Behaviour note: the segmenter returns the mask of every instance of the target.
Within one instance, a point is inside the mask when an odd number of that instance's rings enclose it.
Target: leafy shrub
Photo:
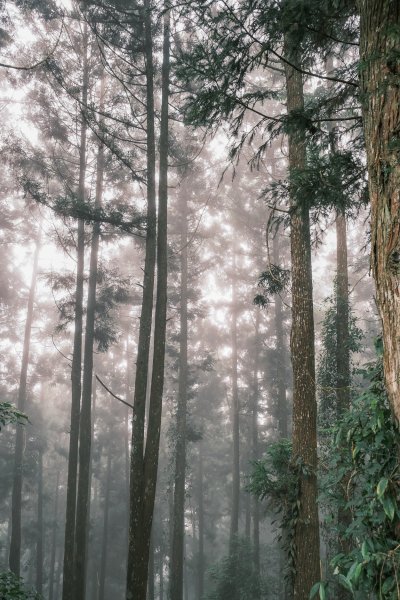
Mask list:
[[[0,596],[1,600],[40,600],[40,596],[32,590],[30,591],[25,589],[23,581],[10,571],[0,573]]]

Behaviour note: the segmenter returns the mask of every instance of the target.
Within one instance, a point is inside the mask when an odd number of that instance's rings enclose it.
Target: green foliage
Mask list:
[[[10,571],[0,573],[0,596],[1,600],[40,600],[40,595],[32,590],[26,590],[24,587],[23,580]]]
[[[13,424],[17,423],[20,424],[24,424],[28,421],[28,417],[22,412],[18,410],[15,406],[10,403],[6,402],[0,402],[0,432],[1,428],[9,424]]]
[[[213,585],[213,590],[206,596],[207,600],[230,600],[235,597],[238,600],[258,600],[265,598],[266,590],[265,585],[257,575],[254,566],[254,558],[252,548],[248,541],[242,538],[238,538],[235,542],[235,551],[231,554],[225,557],[210,569],[210,575]]]
[[[270,264],[268,270],[261,273],[259,277],[258,286],[262,289],[262,293],[256,295],[253,303],[264,308],[269,304],[272,296],[281,293],[285,290],[290,279],[290,271],[282,268],[277,265]]]
[[[351,510],[352,520],[345,533],[353,549],[348,555],[338,554],[332,559],[332,566],[340,584],[350,591],[365,594],[375,592],[381,600],[393,600],[398,597],[400,562],[400,485],[400,439],[398,429],[393,420],[384,388],[382,363],[380,358],[376,363],[368,366],[363,374],[369,382],[369,387],[353,402],[353,406],[333,432],[326,473],[322,485],[321,501],[328,506],[343,506]],[[340,484],[346,472],[351,475],[346,489],[347,500]]]
[[[265,457],[260,460],[254,462],[248,490],[261,500],[267,499],[270,507],[276,514],[281,532],[278,536],[287,555],[288,562],[287,573],[289,579],[294,571],[295,555],[294,533],[299,511],[300,478],[309,475],[309,467],[299,461],[293,462],[292,457],[292,444],[290,440],[282,439],[268,446]]]
[[[327,307],[321,329],[321,344],[322,348],[319,356],[318,365],[317,378],[319,397],[319,421],[322,427],[329,427],[331,423],[335,421],[336,415],[336,403],[337,369],[336,359],[337,345],[337,318],[336,295],[326,298],[325,303]],[[349,307],[349,326],[348,349],[350,354],[361,351],[364,332],[358,327],[356,318]]]

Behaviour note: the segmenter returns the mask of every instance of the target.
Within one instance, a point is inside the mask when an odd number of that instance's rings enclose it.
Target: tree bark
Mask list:
[[[105,587],[107,563],[108,537],[109,508],[110,502],[111,480],[111,448],[109,448],[107,457],[106,486],[104,502],[103,536],[102,545],[99,590],[98,600],[105,600]]]
[[[319,522],[317,500],[317,413],[315,373],[314,326],[311,257],[310,223],[308,207],[296,197],[295,190],[291,186],[291,254],[292,276],[292,318],[291,351],[293,374],[293,464],[295,469],[300,462],[299,479],[299,508],[294,530],[295,558],[293,581],[293,600],[308,600],[311,588],[320,578]],[[304,110],[303,84],[301,73],[286,62],[285,70],[287,93],[287,113]],[[306,150],[304,134],[300,131],[289,132],[289,175],[305,166]],[[287,36],[285,42],[285,54],[292,64],[300,64],[299,56]],[[308,472],[304,473],[303,466]]]
[[[146,591],[147,575],[144,571],[142,547],[142,515],[144,484],[144,463],[143,465],[146,404],[153,309],[154,284],[156,257],[156,215],[155,164],[156,159],[154,113],[154,74],[151,8],[150,0],[144,1],[145,57],[146,64],[147,146],[147,224],[143,289],[135,380],[132,426],[130,470],[130,491],[129,534],[127,574],[127,600],[133,600],[145,596]]]
[[[77,480],[80,407],[81,399],[82,357],[83,309],[84,265],[85,233],[83,220],[78,220],[77,243],[77,264],[75,302],[73,353],[71,372],[71,407],[67,486],[64,550],[63,579],[62,600],[74,600],[74,570]],[[79,201],[83,204],[85,200],[86,152],[87,125],[84,112],[88,99],[88,81],[89,77],[88,54],[88,29],[85,21],[83,33],[83,70],[82,93],[82,107],[79,156],[80,154],[78,193]]]
[[[181,192],[181,267],[180,314],[180,344],[179,367],[179,378],[176,437],[174,486],[174,499],[173,528],[170,575],[170,600],[183,600],[183,576],[185,527],[184,527],[185,505],[186,454],[187,389],[188,369],[188,303],[187,299],[188,285],[188,255],[187,246],[188,240],[187,203],[186,192],[183,188]]]
[[[96,308],[96,294],[98,270],[98,258],[100,235],[100,222],[95,222],[93,226],[90,260],[86,320],[82,393],[82,397],[79,428],[79,468],[76,515],[75,548],[75,566],[74,570],[75,590],[74,600],[85,600],[86,586],[87,548],[90,502],[91,447],[92,433],[92,394],[93,372],[93,354]],[[96,210],[101,206],[103,190],[104,172],[104,145],[100,142],[98,147],[95,202],[94,206]],[[104,94],[104,76],[101,83],[101,105]]]
[[[280,438],[288,438],[289,433],[288,426],[288,411],[287,400],[285,348],[284,341],[282,299],[278,293],[275,297],[275,309],[274,314],[276,337],[276,369],[277,391],[277,408],[278,430]],[[273,240],[273,258],[274,264],[279,264],[279,239],[277,233]]]
[[[359,0],[360,20],[360,51],[361,57],[360,82],[369,179],[369,193],[371,205],[371,266],[376,285],[376,299],[383,326],[384,365],[385,381],[390,403],[396,420],[400,421],[400,315],[399,279],[400,275],[400,200],[399,196],[400,170],[398,145],[396,142],[400,128],[400,93],[399,82],[400,66],[398,57],[400,17],[400,6],[398,0]]]
[[[19,577],[20,575],[21,546],[22,494],[23,472],[23,466],[25,439],[25,428],[21,425],[17,425],[16,430],[16,438],[13,479],[12,498],[11,525],[11,536],[9,556],[9,568]],[[33,259],[33,267],[28,300],[27,315],[25,325],[23,349],[21,368],[18,392],[17,409],[24,413],[26,405],[27,380],[29,361],[31,334],[38,267],[38,263],[40,246],[40,240],[38,236]]]
[[[134,412],[132,434],[131,485],[131,510],[129,540],[127,586],[127,600],[135,600],[145,597],[147,589],[148,567],[151,534],[157,478],[164,378],[167,290],[167,211],[168,189],[168,133],[169,63],[169,10],[164,13],[164,24],[161,121],[160,130],[160,164],[157,249],[157,289],[154,331],[154,347],[149,408],[149,415],[144,458],[143,455],[144,427],[147,379],[148,353],[146,363],[146,372],[142,372],[143,378],[140,396],[135,389]],[[147,80],[148,102],[147,108],[148,114],[154,125],[152,44],[150,7],[147,2],[145,9],[146,50],[148,74]],[[148,343],[150,345],[151,320],[152,314],[150,309],[148,316],[148,329],[144,328],[144,333],[149,332]],[[142,370],[143,363],[140,369],[138,360],[137,373]],[[138,438],[134,439],[136,430]],[[151,301],[153,292],[151,287]]]

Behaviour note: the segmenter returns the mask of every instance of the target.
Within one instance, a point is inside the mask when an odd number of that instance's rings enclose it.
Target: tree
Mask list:
[[[186,446],[187,432],[187,407],[188,385],[188,219],[187,202],[188,186],[183,185],[180,192],[181,198],[181,248],[180,253],[181,257],[180,324],[179,373],[178,402],[177,412],[174,483],[173,530],[171,547],[170,592],[171,600],[183,600],[183,577],[184,555],[185,527],[184,523],[185,517],[186,474],[187,452]]]
[[[292,192],[290,227],[291,254],[292,298],[291,354],[293,373],[293,462],[301,465],[299,473],[299,510],[294,527],[294,550],[295,556],[293,578],[293,596],[295,600],[307,600],[312,587],[320,578],[319,523],[317,500],[317,410],[315,380],[314,327],[309,207]],[[296,111],[302,111],[304,107],[302,73],[298,70],[301,64],[299,55],[294,46],[294,42],[288,34],[285,40],[287,103],[288,115]],[[289,178],[296,169],[301,169],[305,166],[306,150],[304,135],[298,130],[289,134]]]
[[[387,0],[380,2],[373,0],[358,3],[360,14],[360,83],[369,180],[369,194],[371,205],[371,263],[377,291],[377,302],[383,326],[384,358],[385,381],[394,415],[400,421],[400,385],[399,381],[400,363],[400,344],[397,333],[400,323],[400,302],[398,294],[398,283],[400,256],[398,215],[399,211],[398,185],[399,171],[397,132],[400,125],[399,101],[400,95],[398,84],[399,72],[398,46],[399,42],[400,10],[396,0]]]
[[[155,188],[155,144],[154,135],[153,58],[152,25],[150,4],[146,2],[144,11],[147,93],[147,132],[149,145],[147,150],[149,164],[148,199],[151,221],[147,223],[146,258],[138,353],[141,363],[137,365],[136,375],[132,437],[130,510],[130,523],[127,586],[127,599],[132,600],[137,597],[145,597],[147,589],[149,556],[157,477],[164,377],[167,295],[167,217],[168,183],[169,111],[168,107],[170,68],[170,38],[169,11],[168,4],[164,19],[162,80],[162,98],[159,148],[160,152],[160,168],[157,225],[157,237],[155,237],[155,206],[154,202]],[[155,261],[155,247],[157,251],[157,288],[154,321],[154,347],[149,400],[149,415],[145,447],[144,443],[144,426],[150,342]],[[140,382],[140,390],[136,387]]]
[[[12,497],[12,513],[11,538],[9,560],[10,569],[18,578],[20,575],[21,543],[22,496],[23,470],[24,446],[24,430],[21,425],[17,425],[15,448],[15,455]],[[24,413],[26,405],[27,383],[33,315],[40,245],[40,238],[38,237],[34,253],[32,275],[29,293],[23,347],[22,361],[19,384],[17,408],[20,413]]]

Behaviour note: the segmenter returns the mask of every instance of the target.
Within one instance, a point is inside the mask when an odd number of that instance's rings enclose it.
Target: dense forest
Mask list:
[[[400,0],[50,0],[2,0],[0,7],[0,244],[0,600],[400,600]]]

